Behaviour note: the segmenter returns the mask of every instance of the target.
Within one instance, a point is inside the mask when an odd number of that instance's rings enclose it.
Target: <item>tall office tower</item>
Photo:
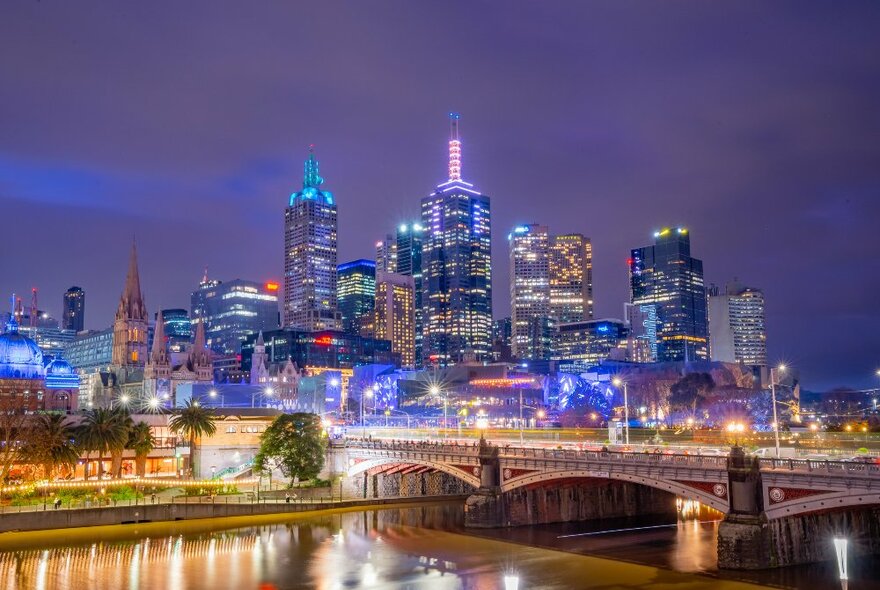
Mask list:
[[[278,329],[278,296],[279,284],[272,282],[262,283],[240,279],[225,282],[209,279],[206,273],[198,287],[191,295],[191,322],[195,327],[204,322],[207,347],[220,355],[235,355],[240,353],[241,343],[247,335]]]
[[[593,319],[592,254],[592,248],[590,239],[580,234],[557,235],[551,239],[549,265],[550,295],[550,316],[556,324],[586,321]]]
[[[463,181],[461,171],[461,143],[458,130],[459,115],[452,112],[449,146],[448,180],[437,186],[433,193],[421,200],[421,224],[424,229],[422,259],[422,303],[423,315],[422,338],[423,362],[443,366],[474,358],[479,359],[487,358],[491,348],[492,299],[491,278],[491,239],[490,198],[473,189],[473,184]]]
[[[156,326],[156,334],[160,324],[163,324],[163,335],[166,340],[165,344],[169,351],[178,353],[188,350],[192,341],[193,335],[192,322],[186,309],[174,308],[176,309],[165,309],[156,314],[155,318]],[[151,347],[151,356],[153,350]]]
[[[535,224],[517,226],[509,236],[510,264],[510,291],[512,331],[512,352],[515,357],[521,359],[549,359],[552,340],[552,324],[550,318],[550,242],[547,226]]]
[[[390,341],[392,352],[400,354],[402,368],[413,368],[415,364],[415,332],[414,277],[395,273],[376,272],[375,325],[375,338]]]
[[[349,334],[359,334],[365,317],[372,312],[375,304],[376,282],[376,263],[370,260],[360,259],[338,265],[337,270],[337,302],[342,324],[342,329]]]
[[[764,297],[761,290],[744,286],[737,283],[731,283],[727,285],[724,293],[719,293],[717,287],[710,289],[708,305],[711,360],[743,364],[752,367],[767,367]]]
[[[384,238],[376,242],[376,270],[379,272],[396,272],[397,268],[397,243],[395,237],[390,234],[386,234]]]
[[[63,300],[63,307],[62,328],[66,330],[72,330],[78,332],[84,330],[85,291],[77,286],[73,286],[65,292]]]
[[[128,271],[125,284],[118,307],[113,327],[113,347],[111,365],[118,367],[143,367],[146,361],[148,332],[148,317],[140,286],[136,249],[133,243],[131,251]]]
[[[340,320],[336,302],[337,260],[337,210],[332,193],[320,189],[324,181],[320,176],[318,163],[310,146],[309,156],[304,165],[303,190],[292,194],[285,212],[285,272],[283,322],[285,327],[310,331],[340,328]]]
[[[685,228],[666,228],[654,234],[655,241],[654,245],[632,250],[629,261],[632,303],[641,307],[651,305],[655,308],[657,327],[656,344],[658,361],[708,360],[708,341],[706,291],[704,284],[702,261],[691,256],[689,233]]]
[[[413,277],[414,282],[415,314],[415,367],[423,366],[422,355],[423,312],[422,308],[423,294],[422,254],[423,250],[424,228],[419,222],[409,224],[401,224],[398,228],[396,239],[396,273]]]

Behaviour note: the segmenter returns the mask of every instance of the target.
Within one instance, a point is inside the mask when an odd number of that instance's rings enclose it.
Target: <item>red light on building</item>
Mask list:
[[[317,345],[325,346],[329,346],[332,344],[332,340],[331,336],[327,335],[323,335],[315,338],[314,343]]]
[[[275,292],[279,290],[279,284],[274,282],[267,282],[265,285],[266,290],[271,292]]]
[[[633,260],[632,258],[628,258],[627,260],[627,264],[628,266],[632,266],[633,262]]]

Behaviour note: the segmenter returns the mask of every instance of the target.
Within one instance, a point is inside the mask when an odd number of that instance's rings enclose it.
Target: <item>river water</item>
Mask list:
[[[654,520],[591,522],[462,533],[462,505],[443,503],[407,507],[237,519],[224,519],[87,528],[0,536],[0,589],[72,590],[295,589],[343,590],[350,589],[449,589],[486,590],[505,589],[504,576],[517,575],[522,590],[651,588],[685,590],[707,589],[732,590],[772,586],[794,588],[838,588],[835,563],[768,572],[719,574],[715,567],[715,541],[718,514],[703,510],[685,516],[673,523]],[[876,560],[850,563],[850,590],[879,588],[872,570],[880,571]]]

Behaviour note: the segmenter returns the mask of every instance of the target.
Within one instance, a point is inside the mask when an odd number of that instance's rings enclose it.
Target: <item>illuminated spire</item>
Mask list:
[[[117,311],[116,319],[133,319],[146,321],[147,314],[142,295],[139,279],[136,245],[133,240],[130,256],[129,267],[124,288]]]
[[[461,181],[461,142],[459,138],[459,131],[458,126],[460,114],[452,112],[449,113],[450,123],[449,158],[449,181]]]
[[[309,145],[309,156],[304,165],[304,175],[303,188],[318,188],[323,182],[323,178],[320,177],[319,172],[319,166],[318,162],[315,158],[314,151],[314,145]]]

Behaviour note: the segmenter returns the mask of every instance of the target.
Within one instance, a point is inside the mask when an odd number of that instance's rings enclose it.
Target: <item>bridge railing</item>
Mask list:
[[[829,460],[768,458],[770,459],[760,459],[760,469],[775,470],[780,470],[798,472],[825,473],[837,475],[857,475],[880,476],[880,464],[851,461],[835,461]]]
[[[721,456],[705,456],[685,454],[622,452],[616,451],[603,451],[568,449],[557,449],[507,446],[501,448],[501,457],[518,458],[580,460],[603,462],[650,464],[670,464],[721,469],[727,469],[727,457]]]
[[[385,439],[380,440],[360,439],[346,439],[345,448],[353,448],[392,451],[415,452],[430,452],[450,454],[479,455],[479,446],[475,443],[471,444],[461,443],[456,441],[443,443],[430,441],[417,441]]]

